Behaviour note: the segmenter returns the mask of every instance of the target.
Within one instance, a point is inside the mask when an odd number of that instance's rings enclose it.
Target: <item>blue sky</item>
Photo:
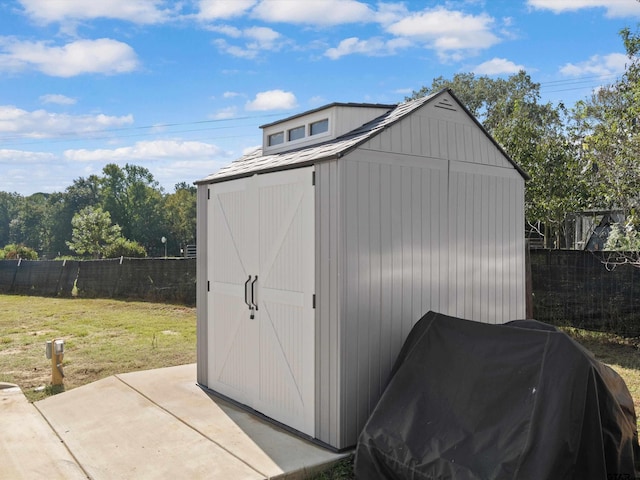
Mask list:
[[[635,0],[465,0],[437,1],[291,0],[0,0],[0,190],[28,195],[38,192],[61,192],[77,178],[100,173],[107,163],[140,165],[148,168],[168,193],[179,182],[191,182],[204,177],[261,143],[260,125],[332,102],[364,102],[397,103],[438,76],[449,78],[461,71],[503,78],[524,68],[542,87],[543,100],[572,105],[602,85],[613,82],[624,70],[626,59],[618,31],[626,26],[635,32],[640,21],[640,3]]]

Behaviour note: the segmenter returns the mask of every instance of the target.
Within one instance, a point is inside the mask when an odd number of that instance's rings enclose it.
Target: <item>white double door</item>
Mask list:
[[[208,387],[305,434],[315,437],[315,317],[314,313],[315,259],[313,167],[259,175],[215,184],[210,187],[208,233],[209,242],[208,347]]]

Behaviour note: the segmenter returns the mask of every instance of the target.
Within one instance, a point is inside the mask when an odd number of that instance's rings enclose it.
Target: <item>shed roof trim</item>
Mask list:
[[[301,117],[335,107],[352,107],[373,108],[377,108],[389,110],[395,108],[397,104],[384,104],[362,103],[349,103],[335,102],[314,109],[299,113],[277,121],[262,125],[259,128],[263,129]]]
[[[322,161],[339,158],[411,113],[444,93],[448,92],[464,110],[476,123],[525,179],[529,179],[527,175],[507,154],[448,88],[428,96],[395,105],[386,106],[389,110],[375,119],[348,133],[326,142],[283,152],[264,155],[261,147],[246,154],[214,173],[196,182],[198,184],[214,183],[220,181],[243,177],[255,174],[300,167]],[[342,105],[365,105],[363,104],[332,104],[329,106]]]

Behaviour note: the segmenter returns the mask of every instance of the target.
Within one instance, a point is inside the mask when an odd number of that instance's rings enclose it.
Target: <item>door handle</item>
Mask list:
[[[249,283],[251,280],[251,275],[249,275],[247,280],[244,285],[244,301],[250,310],[252,307],[251,303],[248,300],[247,287]]]
[[[258,278],[257,274],[251,284],[251,303],[257,312],[258,308],[257,301],[255,293],[255,285],[258,279]]]

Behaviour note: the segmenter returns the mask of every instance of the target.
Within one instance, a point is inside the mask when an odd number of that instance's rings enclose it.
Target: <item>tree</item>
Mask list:
[[[146,252],[143,246],[134,241],[128,240],[123,237],[118,237],[114,242],[106,246],[104,253],[105,258],[131,257],[136,258],[142,258],[147,256]]]
[[[24,259],[29,260],[36,260],[38,257],[38,253],[34,250],[28,247],[23,245],[13,244],[7,244],[4,248],[0,250],[0,260]]]
[[[37,193],[27,197],[22,198],[18,205],[17,211],[9,225],[10,237],[10,242],[18,244],[22,244],[41,252],[45,252],[50,251],[52,236],[52,228],[55,221],[54,215],[50,208],[49,201],[50,194]]]
[[[572,132],[574,137],[574,143],[579,146],[578,152],[589,189],[591,205],[598,208],[621,209],[628,218],[627,223],[637,229],[640,225],[640,163],[640,91],[640,37],[636,34],[632,34],[629,29],[623,29],[620,33],[624,43],[629,61],[625,72],[619,80],[610,85],[601,88],[589,98],[576,104],[573,114]]]
[[[17,217],[20,202],[24,199],[19,194],[15,193],[0,192],[0,245],[7,245],[10,241],[10,225],[12,220]]]
[[[83,209],[72,218],[72,240],[67,242],[70,249],[81,255],[86,254],[95,258],[100,258],[105,252],[108,246],[121,239],[121,228],[116,224],[112,224],[110,214],[99,207],[94,207],[90,206]]]
[[[175,186],[175,193],[166,196],[164,209],[165,213],[168,231],[168,241],[176,243],[174,248],[184,248],[186,245],[195,243],[196,235],[196,195],[197,189],[193,186],[182,183]]]
[[[160,243],[161,238],[167,234],[167,230],[163,212],[163,201],[162,190],[151,174],[146,168],[127,164],[123,169],[114,164],[109,164],[103,168],[104,175],[101,180],[101,195],[103,208],[111,214],[113,221],[122,227],[122,232],[125,237],[140,243],[149,251],[155,251],[159,253],[163,248]]]

